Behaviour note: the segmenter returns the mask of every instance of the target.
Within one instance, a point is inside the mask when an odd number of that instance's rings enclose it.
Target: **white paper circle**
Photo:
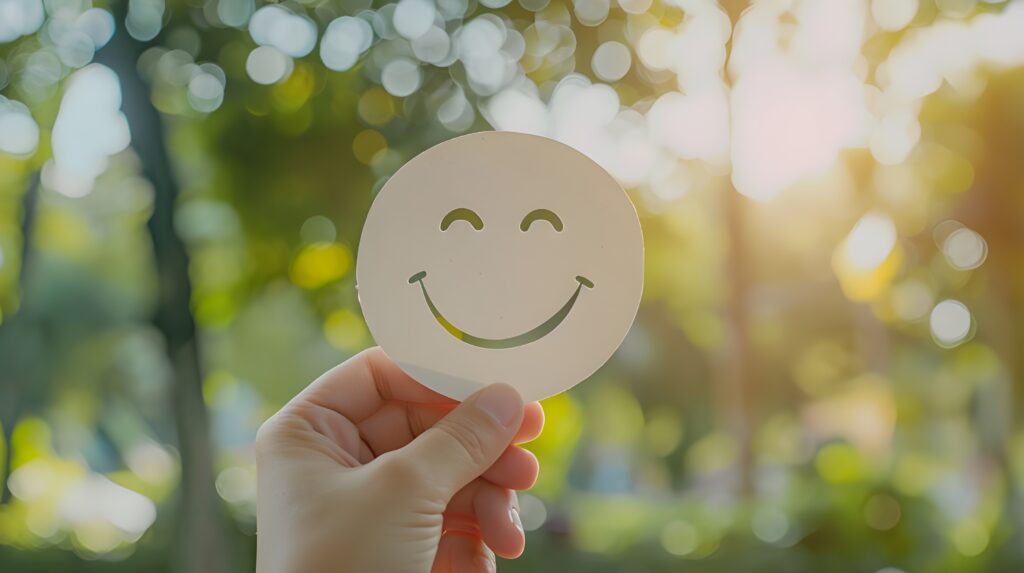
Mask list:
[[[502,382],[514,386],[528,402],[563,392],[593,374],[616,351],[636,316],[643,288],[643,238],[636,212],[625,192],[606,171],[581,153],[561,143],[541,137],[509,132],[484,132],[463,136],[437,145],[409,161],[383,187],[370,208],[360,241],[357,271],[360,304],[373,338],[402,369],[423,384],[459,401],[487,384]]]

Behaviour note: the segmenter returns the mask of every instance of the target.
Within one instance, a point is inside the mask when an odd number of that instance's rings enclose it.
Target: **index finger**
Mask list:
[[[420,384],[403,371],[378,346],[363,351],[323,374],[295,397],[291,403],[308,402],[335,411],[355,423],[361,422],[379,410],[386,403],[395,401],[419,404],[454,405],[459,403]]]

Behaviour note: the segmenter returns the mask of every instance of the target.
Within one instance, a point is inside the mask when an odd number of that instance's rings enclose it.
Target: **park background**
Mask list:
[[[372,344],[357,303],[352,269],[361,225],[373,195],[396,169],[423,149],[458,134],[490,129],[525,131],[563,140],[598,161],[629,190],[646,232],[646,290],[636,324],[615,357],[585,384],[546,401],[547,431],[530,446],[544,468],[536,487],[521,496],[528,552],[502,572],[967,572],[1024,570],[1024,331],[1024,2],[959,0],[325,0],[0,0],[0,572],[251,572],[255,531],[252,440],[261,422],[320,372]]]

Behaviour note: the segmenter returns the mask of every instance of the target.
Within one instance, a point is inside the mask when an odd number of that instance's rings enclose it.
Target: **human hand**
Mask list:
[[[525,540],[518,514],[518,503],[513,490],[531,488],[540,470],[535,456],[515,445],[535,438],[543,427],[543,411],[538,403],[524,404],[515,389],[505,385],[491,385],[459,403],[417,384],[377,347],[359,354],[320,377],[261,426],[256,442],[258,501],[257,573],[305,572],[400,573],[480,573],[496,571],[495,554],[511,559],[522,554]]]

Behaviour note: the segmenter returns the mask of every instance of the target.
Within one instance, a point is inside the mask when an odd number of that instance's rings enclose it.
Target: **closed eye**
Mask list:
[[[475,230],[480,231],[483,227],[482,219],[472,210],[465,208],[456,208],[448,213],[443,219],[440,226],[441,231],[445,231],[456,221],[463,220],[469,223]]]
[[[525,216],[520,226],[521,231],[525,232],[529,229],[533,222],[540,220],[548,221],[555,231],[561,232],[563,229],[563,224],[560,218],[553,212],[547,209],[536,209]]]

